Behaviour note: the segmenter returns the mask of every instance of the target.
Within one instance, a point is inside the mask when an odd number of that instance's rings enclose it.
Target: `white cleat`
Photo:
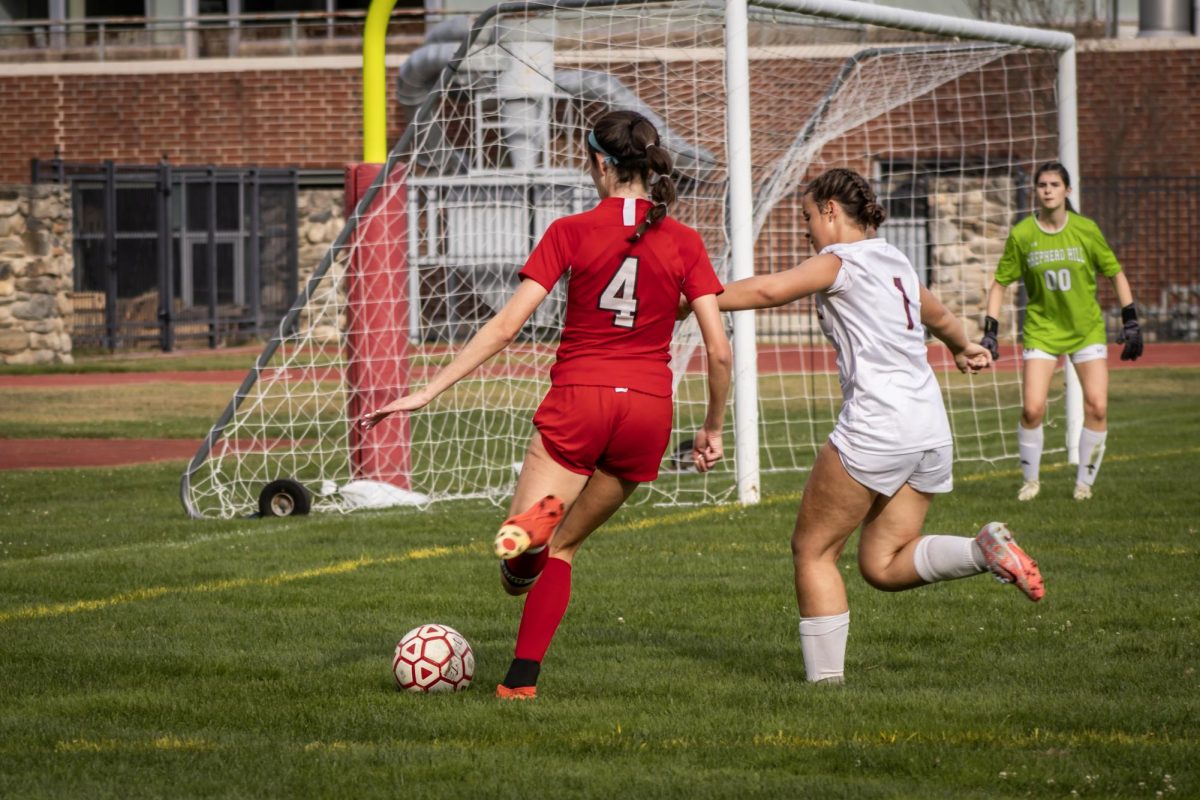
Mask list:
[[[1040,493],[1040,482],[1035,480],[1025,482],[1019,491],[1017,500],[1024,502],[1032,500]]]
[[[1080,501],[1092,499],[1093,496],[1091,487],[1083,483],[1077,483],[1074,490],[1073,496],[1076,501]]]

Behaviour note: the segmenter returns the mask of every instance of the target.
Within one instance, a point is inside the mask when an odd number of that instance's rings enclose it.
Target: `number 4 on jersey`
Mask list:
[[[613,326],[631,329],[634,325],[638,302],[635,293],[638,265],[638,258],[630,256],[626,258],[601,294],[598,307],[603,310],[614,312]]]

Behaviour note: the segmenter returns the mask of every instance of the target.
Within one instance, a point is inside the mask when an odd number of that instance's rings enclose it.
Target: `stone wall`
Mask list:
[[[981,334],[987,294],[1008,234],[1017,216],[1017,190],[1011,177],[944,176],[930,179],[928,199],[932,248],[931,289],[951,312],[963,319],[969,340],[978,340]],[[1006,296],[1006,305],[1015,301],[1014,290]]]
[[[0,185],[0,363],[9,364],[72,363],[72,342],[68,322],[72,307],[69,293],[73,287],[72,216],[69,187],[56,185]]]
[[[344,191],[340,189],[309,189],[300,191],[298,197],[298,286],[303,289],[345,225],[343,203]],[[318,290],[310,300],[300,322],[302,328],[310,329],[315,340],[322,342],[338,342],[346,324],[344,305],[343,259],[337,259]]]

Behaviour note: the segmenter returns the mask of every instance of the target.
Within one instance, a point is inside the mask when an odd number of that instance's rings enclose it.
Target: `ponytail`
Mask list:
[[[869,228],[878,229],[886,219],[886,210],[879,202],[875,192],[868,182],[861,174],[847,168],[833,168],[823,173],[809,183],[805,191],[820,208],[830,201],[837,201],[853,221],[865,230]]]
[[[670,173],[673,165],[670,153],[656,142],[652,142],[644,147],[649,171],[655,174],[649,178],[652,201],[654,205],[627,241],[635,244],[650,227],[666,217],[669,205],[677,200],[677,190]],[[646,122],[646,126],[653,128]]]

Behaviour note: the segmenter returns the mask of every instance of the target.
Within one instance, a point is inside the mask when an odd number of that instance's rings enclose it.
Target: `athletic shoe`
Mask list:
[[[1029,501],[1035,498],[1040,491],[1040,482],[1036,480],[1031,481],[1026,481],[1023,485],[1018,494],[1018,501]]]
[[[1092,499],[1092,491],[1091,487],[1083,483],[1077,483],[1074,490],[1073,496],[1075,500],[1080,501]]]
[[[507,519],[500,528],[494,540],[494,551],[499,558],[507,560],[520,555],[530,549],[544,546],[548,543],[564,512],[562,500],[550,494],[539,501],[526,511]]]
[[[1004,523],[992,522],[984,526],[975,538],[975,543],[983,556],[986,566],[1001,583],[1013,583],[1033,601],[1039,601],[1045,594],[1044,583],[1036,562],[1027,555],[1015,542],[1011,533]]]
[[[523,577],[513,574],[506,560],[500,562],[500,576],[502,587],[506,593],[512,596],[520,596],[529,592],[540,575],[540,573],[531,577]]]
[[[510,688],[500,684],[496,687],[495,694],[496,698],[504,700],[527,700],[536,699],[537,695],[536,686],[530,686]]]

